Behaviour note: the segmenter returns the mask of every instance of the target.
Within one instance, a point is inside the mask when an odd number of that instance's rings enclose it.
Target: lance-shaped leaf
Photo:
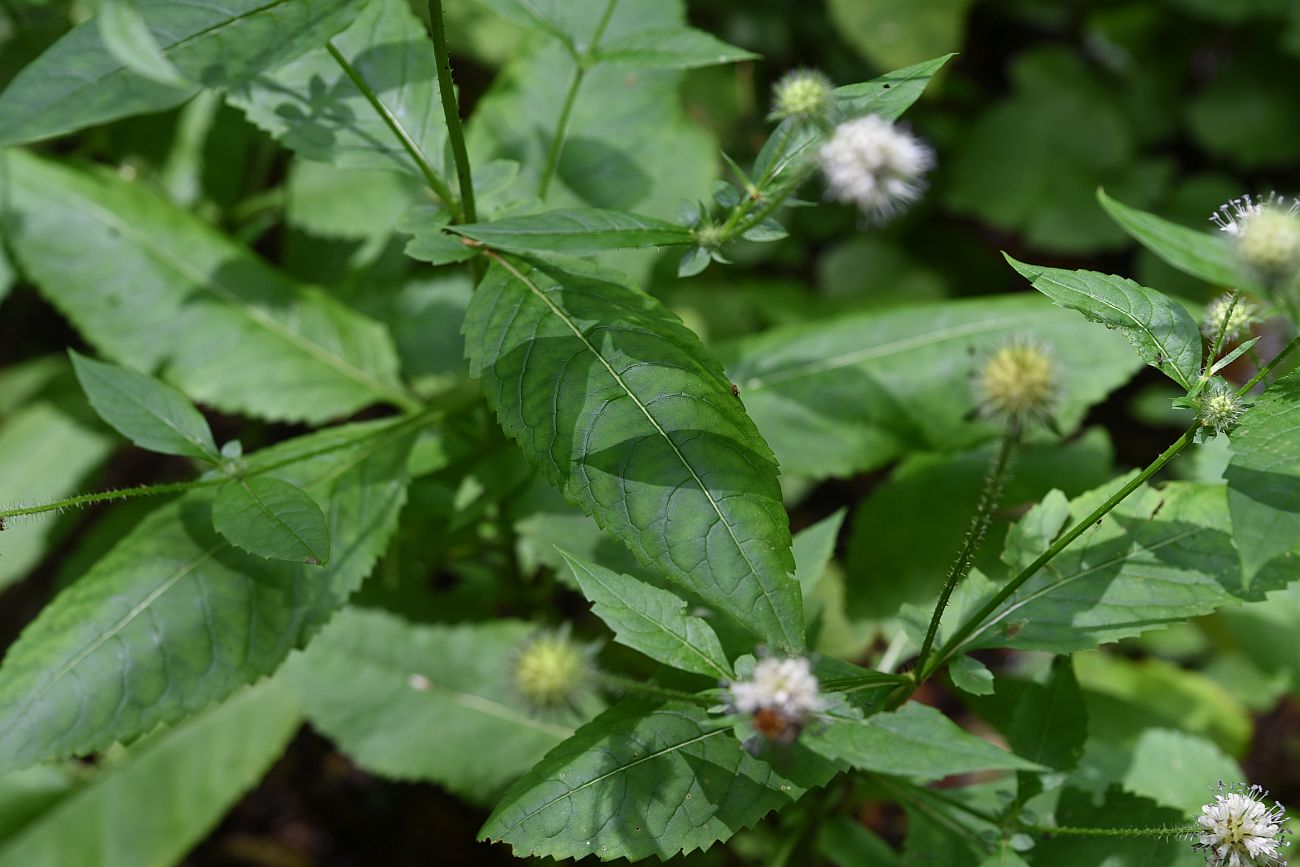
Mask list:
[[[589,254],[613,249],[692,244],[694,240],[691,229],[653,217],[626,212],[591,208],[555,210],[533,215],[506,218],[488,223],[448,227],[451,231],[499,250],[521,253]]]
[[[938,710],[910,701],[897,711],[855,719],[837,716],[805,732],[800,738],[809,748],[830,759],[844,762],[858,769],[929,780],[979,770],[1041,770],[1041,766],[999,748],[963,730]]]
[[[512,669],[520,647],[537,627],[516,620],[452,626],[415,625],[382,611],[348,609],[341,613],[280,675],[299,693],[302,706],[312,725],[334,740],[351,759],[366,769],[392,778],[433,781],[477,802],[489,799],[573,733],[572,720],[556,714],[544,719],[526,706],[512,679]]]
[[[358,314],[320,290],[299,285],[199,219],[140,185],[103,172],[85,172],[15,150],[0,154],[0,217],[18,259],[39,289],[105,357],[135,370],[151,371],[164,366],[164,377],[191,398],[222,410],[280,420],[323,422],[380,401],[411,406],[397,379],[398,360],[389,334],[377,323]]]
[[[300,716],[291,693],[276,680],[252,688],[179,727],[158,734],[131,748],[124,760],[94,774],[89,783],[25,826],[15,837],[0,846],[0,867],[85,864],[100,867],[168,867],[175,864],[218,823],[225,811],[255,784],[278,757],[300,724]]]
[[[687,603],[680,597],[630,576],[579,560],[561,551],[587,599],[593,603],[593,611],[615,632],[615,640],[667,665],[717,679],[732,677],[732,671],[718,636],[705,620],[686,614]]]
[[[1234,542],[1241,556],[1243,572],[1247,585],[1273,559],[1291,550],[1300,540],[1300,371],[1293,371],[1273,384],[1243,416],[1239,425],[1231,434],[1232,457],[1226,472]]]
[[[653,69],[688,69],[729,63],[758,58],[756,54],[730,45],[703,31],[688,27],[641,30],[613,39],[602,40],[596,55],[597,62],[616,64],[623,67]]]
[[[801,650],[804,626],[798,585],[790,575],[794,567],[787,519],[776,478],[776,465],[719,366],[697,338],[657,301],[621,281],[620,274],[574,261],[561,266],[497,257],[471,302],[464,327],[468,355],[483,392],[507,432],[566,498],[627,544],[637,557],[741,622],[774,647]]]
[[[1171,266],[1192,276],[1220,286],[1262,291],[1262,287],[1246,267],[1230,241],[1221,232],[1196,230],[1174,223],[1156,215],[1126,205],[1111,198],[1102,190],[1097,191],[1098,200],[1109,215],[1124,231]]]
[[[606,711],[558,747],[508,790],[481,830],[479,838],[509,843],[517,856],[577,858],[595,854],[599,859],[665,857],[706,848],[757,822],[769,812],[797,801],[809,788],[823,785],[834,774],[836,766],[798,747],[770,764],[745,752],[729,726],[720,725],[698,706],[680,702],[660,703],[631,698]]]
[[[134,0],[107,0],[99,6],[98,19],[100,36],[109,52],[129,70],[151,81],[183,88],[189,84],[166,56]]]
[[[163,723],[173,723],[278,668],[291,649],[301,646],[344,602],[372,568],[396,526],[406,487],[406,460],[416,423],[385,421],[334,428],[277,445],[245,459],[249,473],[291,460],[269,474],[309,491],[326,513],[335,552],[325,568],[262,559],[233,548],[212,530],[212,489],[199,489],[154,511],[84,575],[47,605],[8,652],[0,671],[0,773],[45,761],[101,749],[116,741],[128,741]]]
[[[51,137],[130,115],[167,109],[186,101],[202,87],[223,88],[234,86],[316,47],[348,23],[360,3],[356,0],[233,0],[219,4],[173,3],[168,0],[137,0],[136,8],[164,57],[192,85],[164,84],[128,67],[103,41],[99,20],[84,21],[21,71],[0,96],[0,147]]]
[[[1182,305],[1162,294],[1125,278],[1088,271],[1049,268],[1021,263],[1007,256],[1008,262],[1038,290],[1061,306],[1076,310],[1092,321],[1117,329],[1126,337],[1144,361],[1160,370],[1185,389],[1190,389],[1201,373],[1202,337],[1197,323]]]
[[[391,169],[422,177],[424,166],[447,178],[443,151],[447,137],[440,100],[432,42],[405,0],[370,0],[346,30],[296,60],[252,80],[231,92],[230,101],[245,111],[251,121],[306,158],[348,167]]]
[[[70,351],[70,355],[77,377],[96,412],[117,431],[141,448],[156,452],[193,457],[211,463],[219,463],[220,456],[206,420],[187,398],[177,390],[148,376],[113,365],[102,363]]]
[[[330,541],[326,520],[318,505],[304,490],[288,482],[267,475],[234,480],[220,489],[212,505],[213,527],[234,546],[261,557],[320,565],[329,561]]]

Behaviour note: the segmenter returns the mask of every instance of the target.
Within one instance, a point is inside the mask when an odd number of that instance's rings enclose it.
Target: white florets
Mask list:
[[[820,693],[819,681],[812,672],[809,660],[802,657],[780,658],[770,657],[757,661],[750,679],[735,681],[729,684],[731,708],[736,712],[752,715],[761,711],[775,712],[787,723],[798,726],[825,709],[826,704]]]
[[[1220,230],[1233,238],[1243,259],[1258,271],[1267,274],[1286,274],[1300,266],[1300,200],[1293,199],[1289,202],[1275,193],[1271,193],[1266,197],[1254,197],[1247,195],[1224,204],[1210,217]]]
[[[934,152],[917,137],[876,114],[839,124],[830,139],[821,147],[819,154],[821,166],[826,178],[830,197],[836,200],[856,204],[868,218],[878,223],[886,221],[918,199],[925,188],[924,174],[935,164]]]
[[[1228,788],[1221,783],[1213,801],[1203,806],[1197,822],[1203,829],[1194,848],[1204,851],[1208,867],[1285,867],[1282,849],[1288,846],[1284,809],[1276,801],[1271,808],[1263,802],[1269,795],[1262,787],[1255,785],[1248,787],[1238,784]]]
[[[1198,422],[1201,427],[1212,431],[1217,435],[1230,431],[1238,422],[1245,408],[1244,404],[1230,383],[1220,378],[1215,378],[1207,385],[1200,401],[1200,410],[1198,414]]]

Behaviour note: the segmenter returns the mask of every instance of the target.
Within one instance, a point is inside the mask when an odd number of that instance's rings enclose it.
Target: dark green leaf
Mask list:
[[[683,278],[694,276],[705,270],[712,260],[708,250],[702,247],[696,247],[683,254],[679,262],[677,276]]]
[[[1166,296],[1122,277],[1081,270],[1075,271],[1042,267],[1019,262],[1007,256],[1008,262],[1037,289],[1061,306],[1077,310],[1090,320],[1120,330],[1145,362],[1159,369],[1185,389],[1190,389],[1201,373],[1202,337],[1197,323],[1184,307]]]
[[[79,381],[95,411],[117,431],[141,448],[161,453],[188,456],[212,463],[220,463],[220,456],[206,420],[186,397],[175,389],[148,376],[113,365],[102,363],[70,351],[71,359]]]
[[[1108,867],[1165,867],[1204,864],[1204,856],[1194,853],[1185,838],[1164,838],[1142,837],[1123,839],[1110,837],[1060,836],[1044,838],[1033,850],[1033,864],[1055,867],[1097,867],[1103,863]],[[1104,802],[1098,805],[1092,794],[1070,787],[1063,791],[1055,812],[1055,824],[1064,826],[1112,828],[1157,827],[1180,827],[1186,825],[1187,819],[1180,811],[1162,808],[1149,800],[1124,793],[1112,786],[1106,793]]]
[[[1009,739],[1010,745],[1017,754],[1058,771],[1070,771],[1078,765],[1088,734],[1087,710],[1069,656],[1058,656],[1053,661],[1050,676],[1045,684],[1033,684],[1016,704]]]
[[[892,71],[870,81],[838,87],[833,91],[834,111],[840,120],[852,119],[873,113],[888,120],[896,120],[919,99],[933,77],[956,54],[950,53]]]
[[[688,228],[656,218],[626,212],[589,208],[550,211],[534,215],[507,218],[488,223],[447,227],[452,231],[495,249],[519,253],[587,254],[616,249],[688,244],[694,243],[693,233]]]
[[[777,484],[775,463],[719,366],[693,333],[655,300],[626,283],[616,273],[570,262],[565,268],[498,257],[472,299],[465,326],[467,352],[484,393],[506,431],[570,502],[594,517],[645,562],[747,626],[774,647],[800,650],[804,643],[802,607],[793,571],[788,521]]]
[[[652,69],[686,69],[730,63],[757,58],[756,54],[730,45],[703,31],[688,27],[674,27],[665,29],[637,31],[618,38],[602,40],[597,53],[597,61],[626,67]]]
[[[325,518],[316,502],[302,489],[288,482],[266,475],[236,480],[222,487],[211,505],[214,528],[233,545],[245,551],[265,558],[303,562],[312,565],[323,565],[329,561],[330,540]]]
[[[845,515],[845,510],[841,509],[826,518],[800,531],[793,537],[793,551],[796,563],[795,576],[805,597],[814,591],[830,564],[836,543]]]

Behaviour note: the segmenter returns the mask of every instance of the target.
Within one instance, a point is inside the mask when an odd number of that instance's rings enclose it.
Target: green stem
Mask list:
[[[611,690],[625,692],[632,692],[664,699],[684,701],[702,705],[713,704],[712,700],[702,696],[644,682],[602,671],[596,674],[596,678],[602,685]]]
[[[916,669],[924,670],[946,607],[957,585],[967,577],[973,565],[974,557],[987,534],[1008,475],[1013,453],[1019,440],[1020,422],[1013,417],[1008,420],[997,455],[983,483],[977,503],[976,510],[956,561],[950,571],[934,610],[916,662]]]
[[[1201,833],[1202,829],[1194,827],[1115,828],[1091,828],[1087,827],[1020,825],[1018,829],[1027,833],[1049,836],[1128,837],[1157,837],[1190,836]]]
[[[461,206],[447,184],[428,161],[420,148],[378,95],[331,41],[325,44],[330,54],[388,127],[414,162],[430,187],[453,215],[453,219],[458,220],[462,217]]]
[[[1163,453],[1085,518],[1075,524],[1034,561],[1014,576],[994,597],[957,629],[924,669],[918,669],[918,684],[927,679],[954,654],[973,633],[986,627],[984,621],[991,617],[1017,590],[1074,541],[1162,469],[1192,442],[1198,426],[1193,425]]]
[[[1211,378],[1211,371],[1220,354],[1232,314],[1239,302],[1241,292],[1233,288],[1228,306],[1224,314],[1212,344],[1210,352],[1198,381],[1188,396],[1194,398]]]
[[[451,148],[458,177],[461,196],[461,215],[465,223],[478,222],[471,171],[452,75],[441,0],[429,0],[429,10],[431,32],[437,63],[437,72],[441,100],[448,129]]]
[[[1298,336],[1289,343],[1266,365],[1260,369],[1254,377],[1237,391],[1239,397],[1247,394],[1282,362],[1292,352],[1300,347],[1300,336]]]
[[[957,800],[936,790],[918,786],[900,778],[889,778],[874,774],[867,774],[871,781],[885,790],[892,790],[916,801],[934,801],[967,814],[979,820],[995,826],[1000,824],[1000,820],[995,816]]]

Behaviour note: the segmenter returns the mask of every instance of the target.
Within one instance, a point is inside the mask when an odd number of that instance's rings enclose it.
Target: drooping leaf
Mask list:
[[[1103,208],[1125,232],[1170,265],[1185,273],[1219,286],[1261,291],[1262,287],[1243,265],[1240,258],[1228,240],[1219,233],[1195,230],[1169,221],[1156,215],[1126,205],[1113,199],[1102,190],[1098,190],[1097,197]]]
[[[330,539],[325,517],[312,497],[296,485],[267,475],[235,480],[219,489],[212,505],[213,528],[233,545],[250,553],[267,558],[323,565],[329,561]]]
[[[911,450],[943,451],[971,446],[996,437],[997,427],[968,418],[978,403],[969,381],[981,355],[1015,337],[1030,334],[1051,347],[1063,382],[1055,416],[1063,431],[1077,427],[1087,408],[1126,381],[1139,366],[1122,340],[1030,296],[961,301],[839,316],[834,319],[778,328],[726,345],[721,353],[745,405],[779,458],[784,472],[816,479],[869,470]]]
[[[166,60],[191,84],[180,86],[161,83],[129,68],[104,44],[97,19],[83,22],[23,69],[0,95],[0,147],[47,138],[130,115],[167,109],[186,101],[202,87],[225,88],[238,85],[317,46],[345,25],[359,4],[355,0],[237,0],[219,5],[181,4],[160,0],[138,0],[135,6]]]
[[[172,723],[276,669],[293,648],[301,646],[346,600],[372,568],[396,526],[406,487],[406,462],[415,423],[391,420],[339,427],[291,440],[244,458],[249,472],[276,465],[268,475],[300,486],[313,495],[326,513],[335,554],[325,568],[262,559],[231,548],[212,528],[212,489],[199,489],[152,512],[88,572],[46,606],[9,651],[0,670],[0,773],[39,762],[88,752],[142,735],[159,723]]]
[[[978,660],[970,656],[963,655],[959,657],[949,665],[949,674],[954,686],[963,691],[973,695],[991,695],[995,692],[994,676],[988,667]]]
[[[433,47],[424,27],[404,0],[370,0],[347,28],[322,47],[320,39],[308,53],[233,90],[229,101],[244,110],[251,121],[304,157],[349,168],[388,169],[423,177],[413,154],[444,177],[448,177],[443,152],[447,136],[440,100]],[[354,76],[372,92],[374,102],[361,90]]]
[[[499,250],[521,253],[589,254],[613,249],[692,244],[694,240],[691,229],[656,218],[626,212],[588,208],[555,210],[533,215],[506,218],[492,222],[449,227],[451,231]]]
[[[1232,519],[1233,540],[1241,557],[1243,572],[1247,587],[1270,561],[1292,549],[1300,540],[1300,381],[1300,372],[1293,371],[1273,384],[1242,417],[1239,425],[1230,436],[1232,457],[1225,474],[1228,484],[1228,503]]]
[[[351,608],[344,611],[311,644],[305,653],[288,663],[282,675],[297,692],[307,719],[363,768],[396,779],[433,781],[475,801],[485,801],[539,760],[550,749],[573,734],[570,719],[540,717],[525,705],[511,678],[512,665],[520,647],[536,627],[517,621],[501,620],[486,624],[447,626],[414,625],[388,613]]]
[[[150,377],[131,370],[99,362],[70,350],[71,360],[78,379],[95,411],[116,430],[141,448],[161,453],[188,456],[211,463],[219,463],[220,456],[206,420],[187,398],[175,389]]]
[[[795,802],[807,789],[825,784],[836,767],[803,750],[797,750],[780,766],[749,755],[736,739],[730,726],[720,725],[695,704],[628,699],[606,711],[558,747],[507,791],[480,832],[480,838],[509,843],[517,856],[578,858],[594,854],[603,861],[623,857],[634,860],[656,855],[662,858],[706,848],[757,822],[769,812]]]
[[[709,33],[690,27],[673,27],[664,29],[639,30],[614,39],[602,39],[595,56],[598,62],[639,69],[687,69],[731,63],[758,58],[756,54],[725,43]]]
[[[595,564],[585,563],[561,551],[587,599],[593,603],[593,611],[614,630],[616,641],[637,650],[662,663],[716,679],[732,677],[732,669],[716,633],[706,621],[688,614],[686,602],[673,594],[628,575],[618,573]]]
[[[939,779],[954,774],[980,770],[1039,770],[1039,765],[1001,749],[963,730],[938,710],[910,701],[897,711],[876,714],[860,719],[838,717],[805,732],[800,738],[809,748],[828,758],[850,764],[857,769],[929,780]]]
[[[83,787],[64,797],[56,806],[25,826],[19,834],[0,846],[0,867],[28,867],[32,865],[83,864],[99,867],[169,867],[177,862],[218,823],[225,811],[258,780],[279,755],[300,724],[300,715],[291,694],[276,680],[246,690],[224,704],[172,730],[161,732],[132,748],[122,762],[99,772]]]
[[[774,647],[801,650],[804,641],[801,599],[793,571],[788,522],[777,485],[774,461],[717,364],[694,335],[656,301],[626,283],[615,273],[574,262],[562,267],[498,257],[472,299],[465,326],[467,352],[484,393],[505,430],[570,502],[592,515],[642,560],[747,626]]]
[[[1069,656],[1058,656],[1053,661],[1050,676],[1045,684],[1034,684],[1016,704],[1009,736],[1010,745],[1018,755],[1058,771],[1068,771],[1077,766],[1088,735],[1088,722],[1086,706]]]
[[[1190,389],[1201,372],[1202,338],[1197,323],[1184,307],[1161,293],[1141,286],[1125,278],[1088,271],[1049,268],[1021,263],[1008,256],[1007,261],[1037,289],[1061,306],[1076,310],[1091,320],[1119,330],[1127,338],[1143,360],[1163,372],[1185,389]]]
[[[151,31],[134,0],[107,0],[100,6],[98,15],[99,35],[109,53],[129,70],[151,81],[180,88],[188,87],[188,83],[168,58]]]
[[[298,285],[212,229],[210,225],[137,184],[100,172],[83,172],[18,151],[0,154],[0,192],[7,197],[2,218],[18,259],[41,291],[106,358],[142,372],[164,366],[164,378],[195,400],[226,411],[249,413],[270,419],[323,422],[380,401],[411,406],[397,381],[397,356],[385,329],[316,289]]]

